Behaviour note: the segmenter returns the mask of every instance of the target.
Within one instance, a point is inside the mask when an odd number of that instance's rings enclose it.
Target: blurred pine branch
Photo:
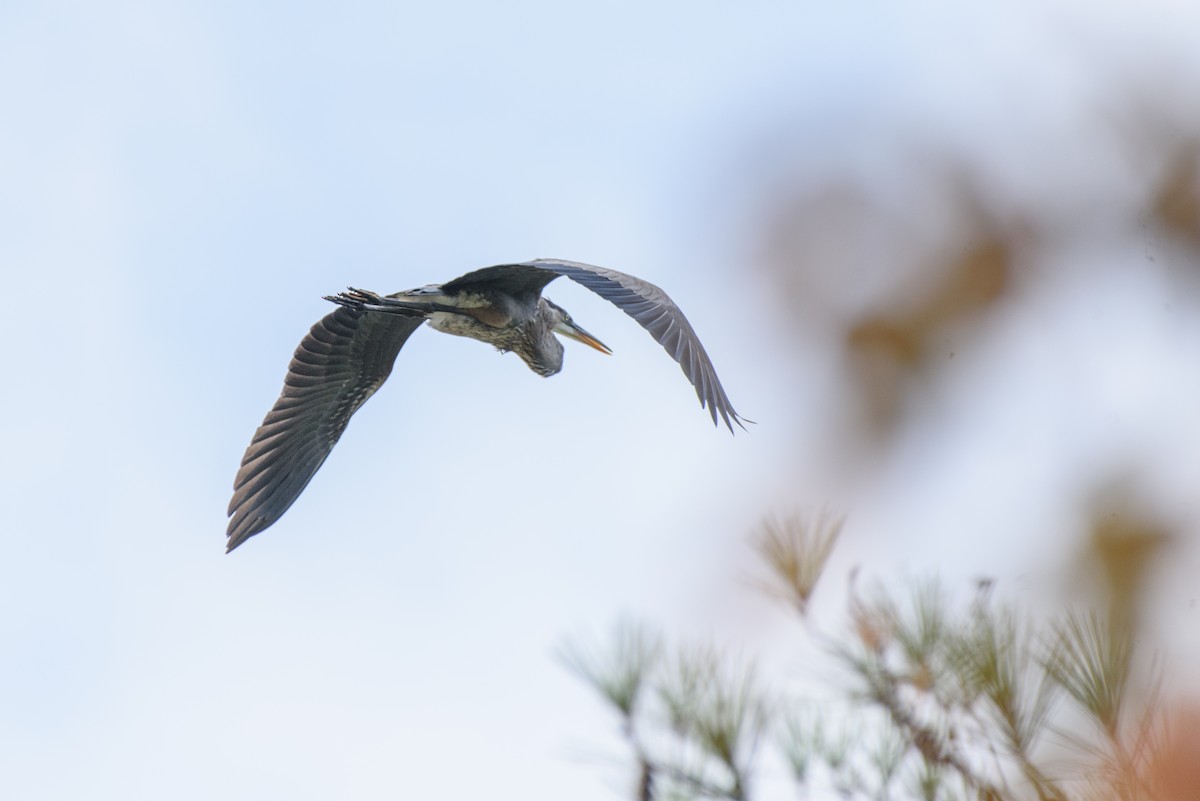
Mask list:
[[[609,647],[565,647],[563,660],[618,712],[637,767],[634,799],[754,799],[756,754],[763,738],[774,744],[802,797],[835,797],[848,800],[1047,801],[1184,801],[1178,788],[1200,789],[1199,768],[1179,755],[1200,748],[1179,738],[1200,733],[1199,715],[1173,727],[1164,712],[1159,672],[1136,670],[1147,661],[1134,636],[1129,587],[1141,588],[1152,551],[1170,540],[1165,535],[1140,539],[1132,574],[1109,584],[1108,602],[1097,608],[1066,609],[1043,617],[994,599],[992,582],[981,582],[966,603],[936,580],[919,583],[898,595],[879,585],[867,596],[852,589],[840,629],[819,632],[807,618],[808,606],[843,527],[843,520],[825,513],[809,521],[800,516],[766,520],[750,543],[770,576],[760,587],[804,620],[802,647],[838,666],[839,684],[828,689],[839,701],[825,712],[804,698],[769,696],[754,667],[737,663],[712,646],[667,648],[643,627],[622,623]],[[1113,537],[1094,536],[1091,564],[1104,565]],[[1102,535],[1112,527],[1111,520],[1095,524]]]

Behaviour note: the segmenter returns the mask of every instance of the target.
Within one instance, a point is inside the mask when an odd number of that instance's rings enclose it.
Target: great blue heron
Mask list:
[[[228,507],[227,552],[275,523],[296,500],[331,451],[355,411],[384,383],[403,344],[424,320],[441,332],[477,339],[518,354],[532,370],[547,378],[561,370],[564,349],[554,334],[573,338],[609,354],[610,349],[576,324],[565,310],[540,295],[545,285],[564,275],[612,302],[644,326],[678,363],[717,425],[718,415],[732,433],[734,422],[744,428],[742,419],[732,406],[699,339],[679,307],[657,286],[620,272],[569,261],[537,260],[478,269],[442,285],[432,285],[383,297],[357,289],[326,298],[340,306],[315,324],[299,345],[290,364],[281,395],[252,438],[235,479],[233,496]]]

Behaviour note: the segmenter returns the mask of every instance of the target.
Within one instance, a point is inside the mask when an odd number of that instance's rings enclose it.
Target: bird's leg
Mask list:
[[[404,316],[426,315],[435,311],[444,311],[460,313],[459,309],[436,303],[401,299],[394,297],[385,297],[371,291],[348,287],[347,291],[334,296],[324,296],[326,300],[352,309],[386,313]]]
[[[341,294],[346,295],[361,303],[381,304],[384,298],[378,294],[369,290],[366,290],[353,287],[348,287],[346,292]]]
[[[334,296],[326,296],[325,299],[346,307],[356,309],[361,309],[367,304],[378,304],[384,299],[376,293],[352,287],[348,287],[347,291]]]

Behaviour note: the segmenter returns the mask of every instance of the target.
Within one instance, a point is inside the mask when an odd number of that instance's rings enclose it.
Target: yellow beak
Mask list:
[[[611,354],[612,352],[610,348],[583,329],[572,322],[568,322],[564,321],[554,328],[555,332],[559,334],[583,343],[605,354]]]

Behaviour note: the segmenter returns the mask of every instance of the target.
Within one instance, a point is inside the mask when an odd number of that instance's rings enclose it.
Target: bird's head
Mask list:
[[[543,299],[548,307],[552,332],[579,341],[605,354],[612,354],[611,349],[574,322],[569,313],[561,307],[546,299]]]

